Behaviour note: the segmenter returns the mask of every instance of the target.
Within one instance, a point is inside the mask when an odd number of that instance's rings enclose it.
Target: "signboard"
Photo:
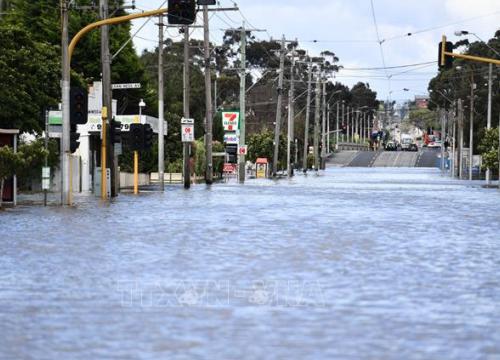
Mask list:
[[[239,112],[223,112],[222,115],[223,126],[225,131],[229,131],[233,132],[239,129],[239,120],[240,116]]]
[[[112,87],[113,90],[134,89],[139,89],[141,88],[141,84],[139,83],[126,83],[124,84],[113,84]]]
[[[239,136],[235,133],[227,133],[225,134],[224,135],[224,143],[229,144],[239,144]]]
[[[229,163],[225,163],[223,168],[223,172],[232,174],[236,173],[237,167],[237,165],[235,164]]]
[[[42,190],[49,190],[50,188],[50,167],[43,167],[42,170]]]
[[[195,141],[194,136],[194,124],[182,124],[181,127],[181,134],[182,142],[193,142]]]
[[[241,145],[243,146],[239,146],[238,150],[238,154],[241,155],[247,155],[248,149],[247,145]]]

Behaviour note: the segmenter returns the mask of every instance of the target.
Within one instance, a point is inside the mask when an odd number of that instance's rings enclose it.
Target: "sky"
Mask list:
[[[260,40],[279,39],[284,35],[289,40],[297,39],[301,48],[314,55],[326,50],[334,52],[340,59],[339,64],[345,68],[336,75],[337,80],[349,86],[361,81],[369,83],[371,88],[376,91],[380,100],[394,100],[401,102],[417,95],[426,95],[429,80],[436,75],[438,42],[445,33],[451,42],[460,40],[454,34],[458,29],[476,33],[483,40],[491,38],[500,27],[500,1],[496,0],[297,0],[240,0],[236,3],[228,0],[219,0],[218,7],[239,7],[239,11],[210,13],[210,37],[212,42],[218,43],[222,41],[223,29],[238,27],[245,21],[247,26],[266,31],[254,33]],[[137,52],[156,47],[158,35],[157,21],[140,19],[133,22],[133,34],[146,24],[133,39]],[[166,4],[166,0],[136,0],[136,7],[141,10],[152,10]],[[176,29],[167,29],[166,36],[176,41],[182,40]],[[388,69],[387,68],[414,64],[423,64],[419,66]],[[197,29],[192,37],[202,39],[202,32]],[[203,25],[200,13],[198,24]],[[360,70],[369,68],[378,70]]]

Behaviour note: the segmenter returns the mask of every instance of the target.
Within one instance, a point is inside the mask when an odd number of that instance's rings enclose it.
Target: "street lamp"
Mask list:
[[[141,120],[142,114],[142,109],[146,107],[146,104],[142,98],[139,103],[139,116]]]

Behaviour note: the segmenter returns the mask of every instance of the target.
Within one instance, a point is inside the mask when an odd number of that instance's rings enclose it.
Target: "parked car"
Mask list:
[[[413,143],[409,145],[408,151],[415,152],[419,151],[418,150],[418,148],[417,144]]]
[[[433,149],[440,148],[442,147],[442,145],[441,141],[432,141],[434,142],[430,142],[427,147],[430,148],[435,148]]]
[[[386,144],[385,149],[387,151],[397,151],[398,149],[397,144],[395,142],[391,141],[390,141]]]

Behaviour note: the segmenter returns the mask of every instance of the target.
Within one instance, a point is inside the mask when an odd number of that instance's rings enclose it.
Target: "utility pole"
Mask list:
[[[189,26],[183,26],[184,34],[184,57],[183,80],[183,94],[184,114],[184,118],[188,119],[190,116],[190,62],[189,39]],[[183,179],[185,189],[189,189],[191,184],[190,173],[190,152],[191,144],[187,143],[183,143]]]
[[[492,113],[492,96],[493,74],[493,64],[489,64],[488,85],[488,99],[487,120],[487,130],[491,129]],[[489,186],[491,179],[491,170],[487,167],[486,174],[486,181]]]
[[[344,125],[345,121],[345,103],[343,100],[342,105],[342,126]],[[342,134],[342,142],[345,142],[345,136],[346,135]]]
[[[464,133],[464,112],[462,99],[458,99],[458,122],[459,144],[459,162],[458,160],[459,168],[459,179],[463,179],[463,172],[464,168],[463,163],[463,155]]]
[[[285,36],[283,35],[281,43],[280,58],[280,68],[278,90],[278,94],[277,109],[275,127],[274,153],[273,162],[273,167],[272,172],[273,178],[277,176],[278,163],[279,159],[279,151],[281,128],[282,107],[283,89],[284,74],[285,52]]]
[[[158,148],[158,168],[160,183],[160,190],[164,191],[165,152],[164,141],[164,65],[163,57],[164,47],[164,19],[163,15],[159,15],[159,43],[158,50],[159,56],[158,77],[159,87],[158,91],[159,99],[159,107],[158,111],[159,115]]]
[[[315,171],[318,171],[320,166],[319,155],[319,143],[320,121],[320,117],[321,95],[320,71],[318,71],[316,82],[315,105],[315,113],[314,136],[314,163]]]
[[[102,75],[102,106],[107,108],[107,123],[110,123],[113,118],[112,107],[112,95],[111,72],[111,57],[109,47],[109,26],[101,26],[101,53]],[[111,197],[117,197],[116,180],[117,176],[116,171],[117,168],[116,163],[116,159],[114,155],[114,147],[109,140],[108,130],[106,133],[106,143],[108,144],[106,150],[107,156],[106,163],[109,164],[110,172],[110,191]],[[100,16],[101,20],[107,19],[109,10],[108,0],[100,0]],[[101,169],[105,173],[108,169]]]
[[[241,55],[240,87],[240,129],[239,146],[241,147],[245,145],[246,139],[246,71],[246,45],[247,47],[245,22],[244,21],[241,30],[241,47],[240,51]],[[239,182],[244,184],[246,175],[246,170],[245,165],[246,159],[245,155],[239,155],[238,157],[239,167],[238,171],[239,177]]]
[[[213,158],[212,154],[213,136],[212,134],[213,130],[213,116],[212,99],[211,76],[210,46],[209,31],[209,27],[208,6],[204,4],[203,8],[204,30],[204,50],[205,72],[205,99],[206,103],[205,136],[206,160],[205,180],[207,185],[211,185],[213,182]]]
[[[309,141],[309,137],[310,115],[311,93],[312,83],[312,60],[310,60],[308,68],[308,81],[306,110],[305,127],[304,143],[303,156],[303,172],[306,173],[308,168],[308,163]]]
[[[338,148],[339,140],[339,136],[340,128],[339,124],[340,106],[340,101],[341,100],[337,101],[336,107],[336,149]]]
[[[325,170],[326,156],[326,84],[324,72],[323,71],[321,75],[322,95],[322,120],[321,127],[322,125],[321,147],[321,161],[320,166],[321,170]]]
[[[287,176],[289,177],[293,176],[293,166],[291,156],[291,146],[294,139],[294,123],[295,113],[294,109],[295,99],[295,86],[294,82],[295,78],[295,45],[292,51],[292,61],[290,73],[290,80],[291,82],[289,91],[288,102],[288,124],[287,147]]]
[[[71,205],[71,198],[69,186],[70,179],[69,168],[70,144],[70,68],[68,48],[69,40],[69,21],[68,4],[67,0],[61,0],[61,12],[62,34],[62,109],[62,130],[61,153],[61,160],[62,188],[61,201],[63,205]]]
[[[469,150],[469,180],[472,181],[473,158],[473,144],[474,118],[474,107],[475,101],[474,97],[475,91],[474,76],[472,72],[471,74],[471,88],[470,109],[470,129]]]
[[[327,156],[330,152],[330,137],[331,139],[330,132],[330,105],[328,102],[327,107],[327,131],[326,144]]]

